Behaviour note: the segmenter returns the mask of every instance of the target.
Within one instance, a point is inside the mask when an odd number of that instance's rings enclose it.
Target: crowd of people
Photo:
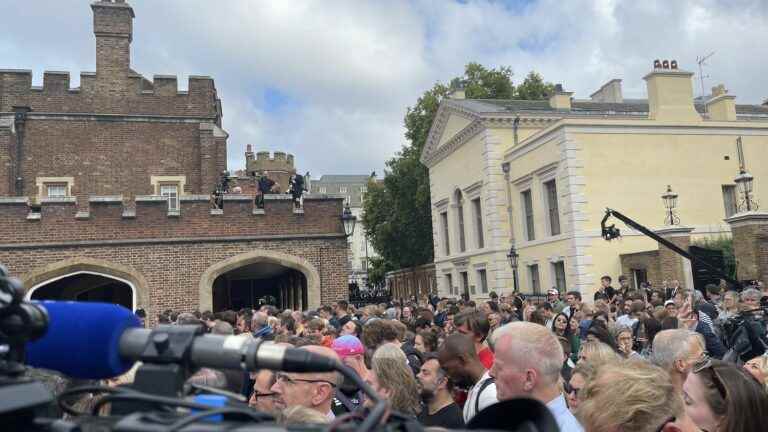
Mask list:
[[[723,324],[741,312],[758,310],[768,294],[761,286],[736,293],[710,284],[704,293],[684,289],[674,280],[657,291],[646,285],[637,290],[630,289],[622,276],[614,289],[611,278],[606,275],[589,302],[577,291],[562,293],[550,289],[546,301],[534,302],[519,295],[499,296],[493,293],[484,301],[430,297],[421,300],[367,305],[358,309],[342,300],[311,311],[279,310],[272,306],[236,311],[185,313],[163,312],[156,322],[201,325],[210,333],[266,339],[338,359],[356,371],[399,414],[417,419],[422,425],[454,429],[463,427],[483,409],[500,401],[523,397],[538,400],[548,408],[562,431],[763,431],[768,423],[768,355],[764,354],[740,362],[738,357],[724,361],[728,351],[723,335]],[[333,373],[293,373],[265,370],[247,374],[237,371],[200,369],[188,381],[248,396],[251,407],[277,416],[286,424],[333,422],[338,417],[370,402],[355,384]]]

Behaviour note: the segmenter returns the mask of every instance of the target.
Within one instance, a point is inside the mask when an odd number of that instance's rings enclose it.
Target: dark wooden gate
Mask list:
[[[695,288],[703,292],[707,284],[712,284],[719,285],[721,277],[710,268],[700,263],[705,262],[717,269],[723,274],[728,274],[725,263],[724,255],[722,250],[708,249],[696,246],[690,246],[689,251],[693,258],[692,263],[692,270]]]

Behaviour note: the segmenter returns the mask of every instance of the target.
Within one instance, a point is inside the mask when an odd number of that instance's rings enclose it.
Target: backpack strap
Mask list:
[[[479,406],[479,401],[482,394],[485,389],[490,385],[495,383],[495,379],[494,377],[490,377],[490,378],[484,381],[481,385],[478,391],[477,396],[475,403],[475,414],[476,414],[480,411]]]
[[[335,393],[335,397],[341,402],[348,411],[349,412],[353,412],[356,408],[356,407],[346,395],[342,392],[338,390]]]

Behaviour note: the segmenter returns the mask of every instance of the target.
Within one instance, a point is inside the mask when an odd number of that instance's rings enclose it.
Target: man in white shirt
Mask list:
[[[563,313],[570,318],[571,314],[581,309],[582,297],[580,291],[570,291],[566,293],[566,300],[567,306],[563,309],[562,313]]]
[[[438,353],[438,359],[441,367],[455,384],[461,387],[470,387],[463,411],[463,415],[465,423],[486,407],[497,402],[497,391],[495,381],[486,370],[476,352],[473,339],[466,335],[458,333],[450,335],[446,338]]]
[[[645,303],[641,300],[635,300],[630,307],[630,312],[627,314],[619,316],[616,322],[616,326],[622,326],[630,328],[634,328],[635,324],[642,318],[645,310]]]
[[[563,359],[563,350],[558,340],[550,330],[538,324],[527,322],[512,322],[498,329],[494,335],[496,351],[495,361],[490,373],[496,380],[499,400],[506,400],[521,397],[533,398],[545,404],[553,415],[561,432],[583,432],[583,428],[569,410],[558,385]]]

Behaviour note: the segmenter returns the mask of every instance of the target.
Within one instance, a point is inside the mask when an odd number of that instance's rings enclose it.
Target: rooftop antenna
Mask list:
[[[707,66],[706,61],[716,53],[714,51],[703,57],[697,56],[696,61],[698,65],[701,89],[701,95],[703,98],[706,94],[705,92],[704,79],[709,77],[709,75],[703,75],[703,66]]]

